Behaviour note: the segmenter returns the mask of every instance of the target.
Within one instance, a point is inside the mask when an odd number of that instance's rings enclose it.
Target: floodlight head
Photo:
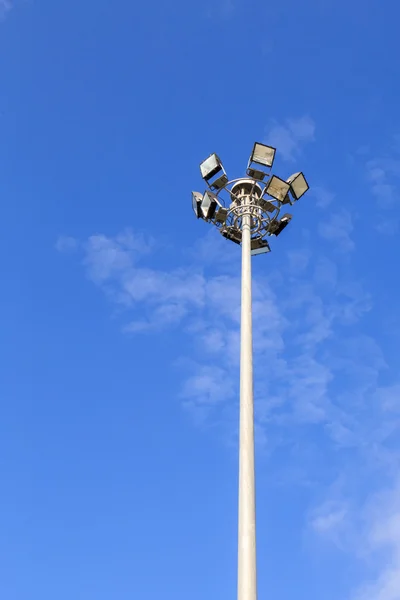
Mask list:
[[[261,236],[257,236],[257,237],[252,239],[251,242],[251,254],[252,256],[270,252],[271,250],[269,244],[266,240],[261,238]]]
[[[287,182],[274,175],[269,179],[265,189],[266,193],[282,203],[285,199],[288,193],[291,185]]]
[[[275,157],[276,149],[261,143],[255,142],[252,153],[250,157],[250,163],[255,163],[270,168],[272,167]]]
[[[214,217],[217,207],[221,206],[217,196],[213,193],[207,190],[204,194],[202,198],[200,207],[201,209],[202,215],[205,220],[210,220]]]
[[[250,167],[248,167],[247,171],[247,175],[252,178],[259,181],[263,181],[267,175],[263,171]]]
[[[203,178],[211,189],[218,190],[222,189],[228,182],[228,178],[224,169],[221,160],[216,153],[210,155],[207,159],[200,164],[200,168],[201,174]]]
[[[215,215],[215,222],[219,224],[223,224],[225,223],[229,213],[228,209],[224,208],[225,207],[220,207],[217,211]]]
[[[271,222],[268,229],[268,234],[278,236],[287,226],[290,222],[293,216],[289,214],[285,214],[279,221],[275,220]]]
[[[217,154],[213,153],[205,160],[200,164],[200,169],[202,177],[207,181],[220,171],[222,170],[222,163]]]
[[[225,172],[217,178],[212,182],[209,183],[210,188],[214,190],[220,190],[224,188],[228,182],[228,178]]]
[[[262,210],[267,212],[272,213],[277,210],[277,208],[273,203],[269,201],[264,198],[260,198],[257,202],[257,204]]]
[[[290,184],[290,191],[295,201],[299,200],[308,190],[309,186],[302,172],[294,174],[288,178],[287,182]]]
[[[201,204],[203,197],[202,193],[196,192],[192,192],[192,207],[196,217],[198,218],[202,218],[201,208]]]
[[[223,236],[224,237],[229,240],[233,241],[235,243],[240,245],[242,240],[242,232],[241,230],[237,228],[232,226],[227,226],[229,227],[223,227],[220,231]]]

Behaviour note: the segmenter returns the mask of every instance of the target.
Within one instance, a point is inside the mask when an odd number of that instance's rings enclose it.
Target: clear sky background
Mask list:
[[[259,598],[279,600],[400,600],[400,427],[399,204],[400,151],[398,2],[329,0],[226,0],[133,2],[126,0],[0,0],[0,181],[1,339],[0,384],[0,597],[5,600],[228,600],[236,597],[239,249],[192,215],[191,191],[204,189],[197,165],[212,152],[219,152],[231,178],[243,175],[254,140],[278,146],[274,171],[283,178],[303,169],[313,190],[293,207],[293,222],[272,245],[271,255],[254,258],[258,545]]]

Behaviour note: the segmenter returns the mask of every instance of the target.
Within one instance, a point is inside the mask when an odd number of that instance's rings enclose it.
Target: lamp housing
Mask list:
[[[271,169],[275,157],[276,149],[270,146],[257,142],[254,145],[250,158],[250,163],[255,163]]]
[[[251,255],[253,256],[261,254],[268,253],[271,251],[268,241],[262,238],[260,237],[262,236],[256,236],[258,237],[252,239],[251,242]]]
[[[216,213],[215,216],[215,222],[221,224],[225,223],[226,220],[229,212],[227,208],[221,207],[220,207]]]
[[[221,161],[217,154],[213,153],[206,159],[200,164],[200,168],[201,174],[203,178],[206,182],[210,189],[217,190],[222,189],[228,182],[228,178],[225,171]]]
[[[249,159],[247,170],[247,175],[259,181],[262,181],[268,176],[265,169],[270,169],[273,165],[276,149],[267,145],[256,142],[254,145],[251,155]],[[259,169],[259,165],[263,166],[264,170]],[[258,169],[253,166],[254,164],[258,166]]]
[[[241,230],[236,228],[232,226],[227,226],[229,227],[225,227],[220,230],[222,235],[227,239],[234,242],[235,243],[240,245],[242,240],[242,234]]]
[[[202,218],[201,203],[203,199],[203,195],[201,193],[197,192],[192,192],[192,207],[195,214],[196,218]]]
[[[297,201],[308,191],[309,187],[304,175],[302,172],[298,172],[289,177],[287,181],[290,185],[290,192],[294,200]]]
[[[200,207],[202,215],[205,220],[211,220],[214,216],[218,207],[222,206],[221,205],[217,197],[212,191],[206,190],[202,198]]]
[[[287,226],[290,222],[293,216],[289,214],[285,214],[279,221],[275,220],[271,222],[268,228],[268,232],[271,236],[272,235],[278,236]]]
[[[283,203],[288,194],[290,188],[290,184],[275,175],[272,175],[268,182],[267,181],[265,192],[270,196]]]

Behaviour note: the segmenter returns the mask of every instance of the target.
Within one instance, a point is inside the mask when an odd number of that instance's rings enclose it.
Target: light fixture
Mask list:
[[[263,210],[271,213],[278,209],[277,208],[274,204],[267,200],[263,198],[261,198],[257,201],[257,205]]]
[[[290,185],[290,191],[293,197],[296,201],[300,199],[308,190],[309,186],[302,172],[293,174],[291,177],[289,177],[287,181]]]
[[[242,231],[239,229],[232,226],[228,226],[230,227],[225,227],[221,229],[221,233],[225,238],[230,240],[237,244],[241,244],[242,238]]]
[[[274,161],[275,153],[276,152],[275,148],[259,143],[255,143],[248,163],[247,172],[248,176],[259,181],[263,181],[268,174],[264,171],[253,167],[253,162],[257,165],[261,165],[267,168],[271,168]]]
[[[248,167],[247,170],[247,175],[250,177],[259,181],[263,181],[265,179],[266,175],[263,171],[255,169],[251,167]]]
[[[216,195],[209,191],[205,191],[201,201],[201,205],[200,206],[203,218],[207,220],[211,220],[214,216],[218,206],[221,206],[219,201]]]
[[[220,207],[216,213],[215,216],[215,222],[217,223],[224,224],[228,216],[228,209],[221,207]]]
[[[256,142],[254,145],[252,153],[250,157],[250,163],[254,163],[268,167],[272,167],[274,161],[276,150],[275,148]]]
[[[251,254],[252,256],[270,252],[271,250],[269,244],[266,240],[262,239],[260,235],[257,237],[252,239],[251,242]]]
[[[213,153],[207,159],[200,164],[200,168],[201,174],[203,178],[211,189],[218,190],[223,188],[228,182],[228,178],[224,169],[221,161],[217,154]]]
[[[202,203],[203,196],[201,193],[197,192],[192,192],[192,207],[195,214],[197,218],[202,218],[201,205],[201,201]]]
[[[290,222],[293,216],[289,214],[285,214],[279,221],[275,220],[271,222],[268,228],[268,232],[271,236],[272,235],[278,236],[283,230]]]
[[[290,184],[281,179],[274,174],[269,180],[267,184],[265,189],[266,193],[274,198],[279,201],[283,203],[288,193],[290,188]]]
[[[228,182],[228,178],[226,174],[224,172],[221,176],[216,179],[211,183],[210,184],[211,189],[215,190],[219,190],[225,187]]]

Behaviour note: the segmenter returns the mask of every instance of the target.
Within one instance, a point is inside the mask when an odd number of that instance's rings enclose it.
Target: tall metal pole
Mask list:
[[[285,181],[270,173],[276,152],[275,148],[256,142],[249,160],[246,178],[229,180],[218,154],[212,154],[200,164],[200,171],[209,189],[203,194],[192,191],[192,207],[196,216],[214,224],[225,238],[242,246],[241,315],[240,391],[239,478],[238,544],[238,600],[257,600],[256,551],[256,518],[255,495],[253,363],[252,322],[252,288],[251,255],[271,252],[267,239],[271,235],[278,236],[289,223],[293,215],[285,214],[279,219],[280,211],[284,205],[300,199],[310,189],[302,172],[295,173]]]
[[[253,355],[252,332],[252,287],[251,264],[251,215],[243,215],[242,226],[242,273],[241,296],[241,346],[240,369],[240,423],[239,456],[239,502],[238,525],[238,600],[257,600],[256,564],[256,527],[255,504],[255,475],[254,452],[254,409],[253,386]],[[244,192],[243,204],[250,204],[251,198]]]

